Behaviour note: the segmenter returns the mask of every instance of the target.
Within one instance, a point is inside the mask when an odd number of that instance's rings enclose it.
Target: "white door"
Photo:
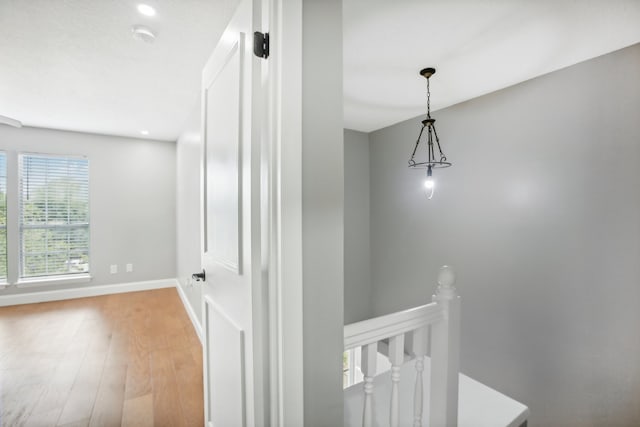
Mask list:
[[[259,1],[243,0],[204,69],[202,85],[202,130],[204,151],[203,186],[202,263],[207,275],[203,288],[204,382],[205,388],[205,421],[207,426],[221,427],[260,426],[266,423],[267,413],[265,406],[268,388],[263,379],[268,367],[266,345],[267,315],[263,267],[266,254],[262,249],[264,241],[261,223],[266,199],[260,188],[261,157],[260,122],[262,85],[261,72],[265,60],[253,55],[253,31],[261,29],[253,24],[259,14]]]

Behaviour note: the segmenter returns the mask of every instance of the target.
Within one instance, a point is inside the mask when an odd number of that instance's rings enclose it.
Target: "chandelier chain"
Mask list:
[[[430,111],[430,80],[431,79],[427,78],[427,117],[430,118],[431,118]]]

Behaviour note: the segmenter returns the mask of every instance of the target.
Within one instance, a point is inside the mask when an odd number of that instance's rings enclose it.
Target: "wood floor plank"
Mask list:
[[[181,405],[179,403],[179,397],[171,390],[179,390],[176,378],[170,351],[169,349],[159,349],[154,351],[150,354],[151,366],[151,372],[153,395],[153,411],[155,420],[164,420],[168,426],[187,426],[184,417]]]
[[[3,403],[0,417],[3,421],[3,425],[10,426],[21,426],[25,425],[32,411],[31,400],[37,401],[43,392],[43,387],[40,385],[27,385],[13,388],[13,393],[6,393],[6,388],[3,388],[2,399]]]
[[[62,425],[59,424],[57,427],[88,427],[89,425],[90,419],[82,419],[84,420],[79,420],[74,422]]]
[[[0,308],[0,426],[40,426],[77,427],[100,426],[203,426],[202,367],[202,350],[190,320],[175,289],[156,290]]]
[[[153,317],[148,319],[147,328],[145,332],[147,339],[147,347],[149,351],[167,348],[167,341],[161,319]]]
[[[124,405],[122,421],[122,427],[154,427],[153,400],[153,395],[150,393],[148,394],[125,400]]]
[[[191,341],[188,336],[186,336],[182,327],[178,332],[173,332],[166,335],[167,347],[170,348],[189,348],[191,345]]]
[[[112,365],[104,371],[93,408],[89,425],[91,427],[117,427],[121,425],[122,415],[124,400],[124,394],[127,365]]]
[[[39,400],[35,406],[31,417],[42,417],[41,414],[45,414],[57,411],[56,422],[68,398],[75,380],[79,371],[84,355],[79,354],[69,355],[68,359],[61,361],[51,379],[46,385],[42,394]]]
[[[195,366],[195,361],[189,348],[187,347],[177,348],[171,348],[171,353],[178,386],[180,390],[179,399],[187,425],[192,426],[199,426],[204,425],[204,408],[202,396],[203,392],[202,372]]]
[[[32,412],[24,426],[33,427],[56,427],[56,423],[62,409],[61,407],[57,407],[47,412]]]
[[[127,377],[125,387],[125,399],[130,399],[151,393],[151,369],[149,365],[149,354],[146,350],[142,350],[129,357],[127,368]]]
[[[80,368],[57,424],[67,424],[91,417],[94,405],[104,370],[105,363],[107,355],[107,349],[102,348],[101,344],[98,344],[96,348],[89,349]]]

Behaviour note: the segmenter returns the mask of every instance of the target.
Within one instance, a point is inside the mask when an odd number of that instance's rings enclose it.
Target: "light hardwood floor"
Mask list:
[[[0,308],[0,427],[74,426],[203,426],[202,348],[176,290],[168,288],[156,290]]]

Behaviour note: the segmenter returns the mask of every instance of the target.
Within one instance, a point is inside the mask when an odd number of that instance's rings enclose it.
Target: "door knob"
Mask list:
[[[204,281],[206,280],[206,276],[205,271],[203,268],[202,272],[192,274],[192,278],[196,281]]]

